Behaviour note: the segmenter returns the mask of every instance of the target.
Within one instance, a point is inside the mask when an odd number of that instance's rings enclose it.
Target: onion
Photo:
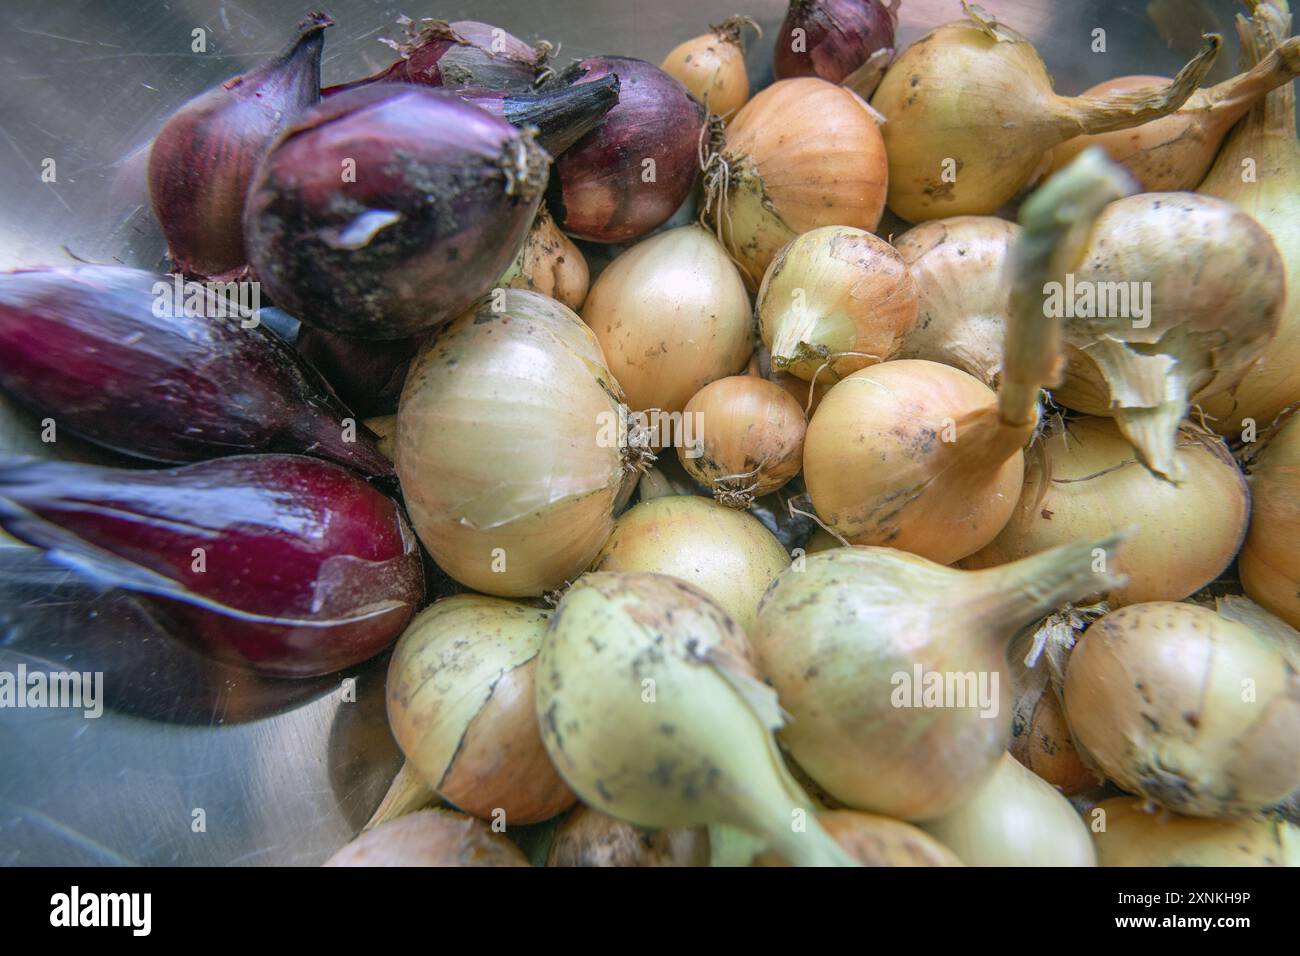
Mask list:
[[[468,89],[456,91],[460,98],[506,121],[518,129],[534,128],[537,143],[553,157],[558,156],[598,125],[604,115],[619,101],[619,81],[617,76],[610,75],[590,82],[567,86],[559,85],[539,91],[515,92],[500,90]]]
[[[733,15],[717,25],[711,25],[709,33],[694,37],[676,46],[659,65],[662,70],[680,82],[707,111],[724,118],[730,117],[748,101],[750,89],[745,60],[743,32],[746,27],[752,28],[760,37],[763,31],[751,17]]]
[[[682,867],[707,866],[709,862],[708,832],[702,828],[659,831],[648,833],[622,821],[585,806],[577,806],[565,819],[555,833],[546,862],[547,867]]]
[[[422,778],[446,800],[473,815],[509,825],[538,823],[566,810],[576,799],[552,767],[541,742],[533,699],[535,663],[551,612],[473,593],[447,597],[421,612],[411,623],[396,646],[388,668],[387,690],[388,718],[395,739]]]
[[[407,338],[387,340],[364,339],[338,334],[302,325],[294,343],[297,351],[323,375],[337,395],[353,410],[363,416],[389,414],[395,411],[409,366],[428,334],[422,333]]]
[[[556,225],[547,208],[542,205],[522,247],[511,265],[497,282],[499,286],[536,291],[555,299],[572,310],[580,309],[587,296],[589,281],[589,269],[585,258],[580,250]]]
[[[1051,157],[1051,172],[1061,168],[1086,147],[1097,144],[1134,175],[1144,192],[1195,190],[1213,165],[1221,143],[1235,124],[1274,88],[1289,84],[1300,71],[1300,38],[1292,38],[1244,73],[1209,88],[1196,91],[1174,114],[1127,130],[1075,137],[1056,147]],[[1086,90],[1084,96],[1100,96],[1113,92],[1129,92],[1170,82],[1169,78],[1153,76],[1126,76],[1112,79]]]
[[[619,101],[590,132],[558,158],[548,194],[548,204],[561,228],[579,238],[597,242],[618,243],[630,241],[665,223],[687,198],[698,176],[698,143],[704,120],[703,110],[678,81],[653,65],[640,60],[621,57],[590,57],[573,64],[559,77],[562,83],[583,84],[616,74],[620,83]]]
[[[1281,820],[1263,818],[1203,819],[1147,810],[1142,799],[1125,796],[1103,800],[1093,812],[1099,821],[1094,828],[1094,840],[1100,865],[1108,867],[1153,866],[1201,867],[1258,866],[1300,866],[1300,828]]]
[[[1191,403],[1231,388],[1264,352],[1276,332],[1286,295],[1284,267],[1271,236],[1249,216],[1228,202],[1191,193],[1154,193],[1132,196],[1112,203],[1096,222],[1083,263],[1060,288],[1059,307],[1072,306],[1062,323],[1068,363],[1063,383],[1052,391],[1055,400],[1076,411],[1113,417],[1147,466],[1171,480],[1183,480],[1175,437]],[[1106,301],[1105,309],[1079,309],[1089,298]],[[1127,294],[1137,290],[1145,308]],[[1088,316],[1085,311],[1106,312],[1107,316]]]
[[[749,300],[739,276],[721,245],[697,224],[667,231],[637,244],[617,257],[592,285],[581,315],[598,339],[613,374],[624,390],[631,410],[656,410],[680,413],[690,398],[710,381],[740,372],[749,360],[754,344]]]
[[[456,320],[422,351],[409,372],[397,414],[396,467],[415,530],[435,561],[453,578],[476,590],[505,597],[539,595],[572,580],[586,567],[612,531],[615,507],[632,492],[643,456],[619,427],[622,392],[604,362],[599,343],[577,316],[557,302],[533,292],[505,289],[499,299],[486,301]]]
[[[190,275],[233,277],[244,269],[247,260],[242,221],[245,200],[257,163],[276,135],[304,110],[318,102],[323,31],[335,22],[323,13],[313,12],[298,26],[298,35],[277,57],[189,101],[163,125],[150,148],[148,163],[149,198],[168,243],[170,257],[176,269]]]
[[[0,525],[14,537],[45,550],[49,559],[104,586],[136,593],[164,616],[169,632],[212,657],[281,677],[310,677],[330,673],[371,658],[399,635],[422,601],[424,590],[419,550],[398,506],[357,475],[335,464],[296,455],[249,455],[224,458],[167,470],[148,471],[22,460],[0,466]]]
[[[1254,600],[1296,628],[1300,628],[1300,534],[1300,415],[1295,415],[1274,435],[1254,466],[1251,481],[1253,495],[1250,530],[1239,559],[1241,578],[1245,590]]]
[[[244,223],[251,265],[276,302],[311,326],[367,338],[403,338],[451,319],[488,291],[516,255],[541,200],[549,158],[530,135],[448,93],[399,84],[373,84],[331,97],[290,124],[262,161],[250,192]]]
[[[1032,701],[1018,695],[1015,703],[1016,717],[1013,721],[1010,754],[1029,771],[1067,796],[1084,792],[1098,785],[1097,777],[1081,759],[1071,737],[1059,699],[1050,688],[1042,687]],[[1022,702],[1026,707],[1025,720],[1020,719]]]
[[[909,268],[918,296],[918,319],[906,335],[896,357],[939,362],[963,370],[993,389],[998,384],[1003,356],[1005,329],[1009,321],[1010,291],[1006,278],[1012,248],[1022,231],[1017,224],[993,217],[960,216],[921,224],[894,240],[895,248]]]
[[[773,369],[788,371],[806,381],[813,382],[822,368],[831,382],[869,365],[893,357],[918,317],[917,289],[902,258],[888,243],[860,229],[832,226],[814,229],[793,240],[775,255],[764,276],[755,305],[762,340],[770,353]]]
[[[322,865],[329,867],[410,867],[529,866],[528,862],[516,846],[482,821],[450,811],[431,809],[419,811],[379,825],[363,833],[336,853]]]
[[[965,865],[949,849],[916,826],[879,815],[843,810],[833,810],[819,814],[818,821],[846,852],[862,866],[871,867],[959,867]],[[757,864],[764,866],[783,866],[783,862],[776,854],[767,853],[758,857]]]
[[[892,57],[900,3],[896,0],[791,0],[774,48],[773,65],[777,79],[805,76],[816,76],[833,83],[843,83],[868,95],[872,90],[859,88],[854,81],[866,67],[873,67],[881,72]]]
[[[562,596],[540,655],[537,707],[547,749],[564,778],[584,802],[605,813],[644,827],[679,828],[722,823],[770,841],[772,848],[795,865],[852,865],[848,857],[817,823],[814,808],[785,768],[770,732],[782,720],[774,692],[759,680],[744,633],[718,605],[694,586],[665,575],[603,572],[584,575]]]
[[[618,517],[614,531],[591,566],[593,571],[646,572],[670,575],[685,581],[709,595],[747,634],[752,630],[759,601],[772,580],[791,563],[782,545],[757,519],[697,496],[667,496],[644,501]]]
[[[1300,783],[1300,676],[1274,644],[1242,625],[1195,605],[1153,601],[1114,611],[1089,628],[1070,656],[1064,687],[1065,712],[1078,747],[1114,782],[1175,812],[1210,817],[1252,813],[1283,801]]]
[[[956,571],[888,547],[839,548],[806,556],[802,568],[782,572],[764,596],[752,637],[762,670],[792,719],[781,733],[782,742],[802,768],[835,799],[851,807],[911,820],[929,819],[950,812],[972,795],[993,771],[1008,742],[1011,717],[1011,688],[1006,676],[1006,647],[1018,631],[1065,601],[1077,599],[1115,583],[1094,554],[1110,554],[1119,537],[1070,544],[1000,568],[977,572]],[[953,693],[937,707],[915,705],[931,699],[935,680]]]
[[[1300,145],[1297,141],[1294,85],[1288,82],[1266,96],[1231,134],[1199,190],[1234,203],[1271,233],[1284,264],[1288,294],[1275,340],[1231,393],[1220,395],[1204,403],[1207,412],[1217,417],[1215,427],[1226,435],[1239,435],[1251,423],[1256,431],[1268,426],[1286,409],[1300,402],[1300,314],[1300,245]],[[1250,29],[1240,29],[1247,62],[1256,62],[1291,33],[1291,16],[1285,0],[1269,0],[1254,5]]]
[[[1047,150],[1080,133],[1099,133],[1137,126],[1175,111],[1193,93],[1213,63],[1222,41],[1216,34],[1171,84],[1097,97],[1063,97],[1055,94],[1046,68],[1029,40],[964,1],[967,18],[941,25],[908,48],[893,62],[872,98],[872,106],[886,117],[882,131],[889,159],[889,208],[911,223],[949,216],[993,214],[1033,179]]]
[[[719,143],[708,145],[704,158],[706,199],[703,217],[735,259],[749,288],[756,290],[771,260],[783,246],[800,234],[822,226],[838,225],[874,231],[883,211],[887,175],[884,145],[875,121],[864,102],[851,91],[812,77],[779,81],[756,95],[732,120]]]
[[[1104,533],[1116,527],[1135,527],[1113,570],[1129,579],[1125,585],[1101,596],[1113,607],[1143,602],[1183,600],[1219,577],[1242,545],[1250,513],[1250,493],[1236,463],[1218,438],[1188,422],[1180,428],[1176,454],[1186,480],[1177,486],[1159,478],[1141,466],[1137,452],[1110,419],[1080,418],[1050,427],[1029,452],[1023,490],[1007,524],[991,543],[963,561],[963,566],[974,569],[999,565],[1065,542]]]
[[[1003,755],[994,774],[975,794],[950,813],[922,824],[923,829],[955,852],[965,865],[988,867],[1017,866],[1088,867],[1096,865],[1096,855],[1088,827],[1065,798],[1009,755]]]

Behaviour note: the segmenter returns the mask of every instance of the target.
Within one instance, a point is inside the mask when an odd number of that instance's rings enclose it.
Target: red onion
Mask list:
[[[834,83],[843,83],[880,51],[886,50],[880,73],[892,56],[897,18],[898,0],[887,3],[882,0],[790,0],[788,11],[776,38],[773,63],[776,79],[783,79],[801,76],[816,76]],[[864,95],[870,95],[871,90],[858,90]]]
[[[168,243],[170,255],[178,271],[208,277],[231,275],[243,269],[246,262],[242,220],[245,197],[257,163],[274,137],[300,112],[318,102],[323,30],[334,22],[322,13],[312,13],[299,27],[299,35],[276,58],[193,99],[168,120],[153,142],[147,162],[151,203]]]
[[[651,64],[636,59],[617,57],[595,57],[579,61],[562,73],[561,82],[587,83],[615,74],[620,82],[619,100],[595,128],[558,158],[547,201],[561,229],[584,240],[613,243],[635,239],[665,222],[688,196],[698,173],[699,139],[704,120],[703,110],[678,81]]]
[[[56,427],[127,454],[165,462],[187,462],[246,452],[273,451],[301,452],[335,461],[371,475],[391,475],[391,466],[374,445],[374,436],[360,424],[345,425],[350,415],[318,374],[286,344],[251,318],[219,317],[217,296],[203,294],[200,315],[187,314],[188,293],[204,291],[204,286],[125,267],[86,265],[0,275],[0,387],[55,420]]]
[[[618,76],[610,75],[593,81],[551,88],[538,92],[515,92],[474,89],[456,91],[461,98],[505,120],[517,128],[534,127],[537,131],[537,142],[553,156],[557,157],[598,125],[602,117],[618,102],[620,84]]]
[[[395,413],[408,368],[420,346],[428,336],[424,334],[396,340],[365,340],[304,326],[296,340],[297,351],[322,374],[342,400],[359,415],[367,418]]]
[[[381,339],[405,338],[452,318],[489,291],[517,254],[540,203],[550,157],[524,132],[447,92],[384,82],[332,96],[299,118],[270,149],[255,177],[244,219],[251,266],[277,303],[307,324],[342,334]]]
[[[417,23],[406,17],[398,17],[406,35],[405,42],[383,41],[400,53],[400,58],[388,67],[368,77],[324,89],[321,95],[328,97],[343,91],[374,83],[408,83],[437,87],[527,91],[543,73],[550,50],[549,43],[533,47],[502,29],[477,21],[446,21],[423,19]]]
[[[252,455],[221,459],[168,470],[144,471],[26,460],[0,465],[0,526],[18,539],[46,550],[49,559],[106,585],[138,593],[163,614],[171,632],[214,657],[278,676],[307,677],[332,672],[370,658],[399,635],[423,599],[423,578],[417,542],[396,504],[362,479],[336,465],[300,455]]]

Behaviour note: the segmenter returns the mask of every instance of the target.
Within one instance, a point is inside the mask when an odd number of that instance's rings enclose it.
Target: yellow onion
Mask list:
[[[865,102],[850,90],[811,76],[777,81],[750,100],[729,124],[721,142],[710,145],[704,154],[705,222],[714,229],[739,267],[749,289],[756,290],[776,251],[800,234],[822,226],[841,225],[870,231],[877,227],[883,210],[888,175],[884,144],[874,118]]]
[[[387,699],[389,723],[397,743],[425,782],[446,800],[472,815],[511,825],[535,823],[556,816],[576,800],[550,764],[538,730],[533,698],[535,661],[550,619],[549,611],[477,594],[462,594],[444,598],[423,611],[410,624],[395,648],[388,670]]]
[[[1216,817],[1254,812],[1281,802],[1300,785],[1300,676],[1274,644],[1243,625],[1196,605],[1153,601],[1116,610],[1089,627],[1070,656],[1064,687],[1065,713],[1075,740],[1085,755],[1118,785],[1178,813]]]
[[[679,413],[691,397],[710,381],[742,371],[753,352],[753,334],[749,300],[736,269],[719,243],[698,224],[670,230],[642,241],[618,256],[593,283],[581,315],[598,339],[614,376],[626,393],[628,406],[635,411],[654,409]]]
[[[975,794],[950,813],[922,824],[923,829],[950,849],[968,866],[998,867],[1009,866],[1059,866],[1090,867],[1098,864],[1088,827],[1068,801],[1050,785],[1031,772],[1008,754],[1003,755],[993,776]]]
[[[1300,415],[1295,415],[1274,435],[1254,466],[1251,482],[1253,496],[1250,531],[1240,556],[1240,570],[1243,586],[1250,597],[1294,627],[1300,628]]]
[[[712,492],[720,502],[731,507],[747,508],[755,497],[771,493],[784,485],[801,470],[807,420],[800,402],[779,385],[754,375],[735,375],[713,381],[691,397],[683,412],[693,423],[693,440],[677,446],[677,455],[684,470]]]
[[[502,596],[540,595],[578,576],[612,531],[614,511],[634,487],[641,459],[639,450],[622,441],[621,392],[591,331],[567,308],[539,293],[505,289],[457,319],[422,350],[408,373],[398,412],[395,464],[415,531],[438,565],[455,579],[477,590]]]
[[[1286,293],[1283,264],[1270,234],[1245,212],[1222,200],[1186,192],[1139,194],[1112,203],[1096,221],[1083,263],[1057,290],[1048,308],[1060,308],[1068,363],[1063,383],[1053,390],[1054,400],[1078,412],[1113,417],[1149,467],[1164,477],[1182,481],[1181,459],[1176,454],[1177,432],[1192,403],[1229,389],[1252,367],[1276,333]],[[1133,291],[1145,304],[1138,310]]]
[[[1104,800],[1091,812],[1093,837],[1100,866],[1110,867],[1160,867],[1300,866],[1300,828],[1281,820],[1268,818],[1207,819],[1177,815],[1158,809],[1146,809],[1144,800],[1123,795]]]
[[[1207,411],[1216,417],[1215,427],[1226,435],[1239,435],[1250,420],[1257,431],[1269,426],[1284,410],[1300,401],[1300,303],[1300,198],[1300,145],[1297,141],[1294,87],[1289,83],[1268,94],[1232,132],[1199,191],[1235,203],[1271,233],[1284,264],[1289,292],[1276,339],[1231,394],[1220,395],[1204,403]],[[1248,61],[1257,61],[1291,32],[1291,13],[1285,0],[1268,0],[1254,4],[1254,15],[1247,29],[1239,28]]]
[[[1029,452],[1023,488],[1009,520],[993,541],[961,563],[971,569],[998,565],[1071,540],[1100,534],[1117,527],[1135,527],[1115,567],[1129,582],[1102,596],[1113,607],[1143,602],[1182,600],[1217,579],[1241,547],[1251,510],[1251,498],[1244,477],[1221,440],[1189,421],[1179,429],[1176,454],[1185,481],[1177,485],[1160,479],[1141,465],[1138,453],[1111,419],[1085,417],[1051,424]]]
[[[733,16],[716,25],[711,25],[708,33],[687,40],[675,47],[660,64],[660,68],[683,85],[709,112],[728,119],[748,101],[750,89],[745,60],[743,30],[749,26],[761,37],[762,31],[751,17]]]
[[[853,865],[851,860],[816,822],[815,808],[787,771],[771,733],[782,721],[775,693],[760,680],[745,635],[728,615],[700,589],[667,575],[603,572],[584,575],[562,596],[540,656],[536,703],[547,749],[563,777],[587,805],[641,827],[680,828],[717,824],[736,828],[770,843],[773,849],[795,865]]]
[[[916,826],[884,816],[847,810],[833,810],[819,814],[818,823],[863,867],[959,867],[964,865],[952,851]],[[776,854],[766,853],[758,857],[755,865],[776,866],[785,864]]]
[[[831,225],[811,230],[782,247],[766,270],[755,306],[762,338],[770,354],[772,367],[812,383],[822,370],[831,382],[876,362],[892,358],[917,319],[917,290],[904,261],[891,245],[863,230]]]
[[[1175,111],[1194,92],[1217,55],[1222,38],[1213,35],[1208,46],[1169,84],[1098,96],[1062,97],[1053,92],[1051,78],[1031,43],[1025,37],[963,1],[968,18],[941,25],[905,50],[891,65],[872,98],[872,106],[886,118],[882,130],[889,160],[889,208],[910,223],[951,216],[993,214],[1032,180],[1048,150],[1076,135],[1134,127]]]
[[[549,867],[680,867],[707,866],[709,862],[709,839],[707,829],[697,828],[648,832],[581,804],[567,816],[554,835],[545,865]]]
[[[1016,633],[1062,603],[1113,585],[1115,577],[1106,570],[1118,537],[1072,544],[999,568],[976,572],[953,570],[895,549],[874,547],[839,548],[812,554],[777,578],[761,602],[753,640],[764,673],[792,720],[781,732],[782,742],[801,767],[835,799],[850,807],[910,820],[929,819],[953,811],[991,775],[1008,742],[1011,719],[1011,681],[1007,678],[1006,649]],[[934,681],[953,692],[933,706]]]
[[[516,258],[498,282],[498,286],[532,290],[551,297],[575,311],[581,308],[587,294],[589,282],[589,269],[581,250],[556,225],[546,206],[539,207],[537,216]]]
[[[970,374],[991,388],[996,388],[1003,358],[1004,333],[1009,320],[1010,290],[1007,279],[1011,250],[1021,231],[1020,226],[1003,219],[981,216],[959,216],[918,225],[893,241],[896,249],[909,268],[918,296],[918,319],[904,339],[898,358],[923,359],[950,365]]]
[[[759,600],[774,578],[790,564],[790,557],[769,530],[755,518],[702,497],[678,495],[644,500],[620,516],[610,537],[592,564],[593,571],[643,572],[670,575],[690,583],[710,596],[747,634],[752,630]]]
[[[328,867],[436,867],[529,866],[527,860],[514,844],[483,821],[451,811],[428,808],[381,824],[365,832],[337,852],[322,865]]]
[[[1247,71],[1207,89],[1199,89],[1174,113],[1130,129],[1076,137],[1056,147],[1051,156],[1051,172],[1063,167],[1085,148],[1100,145],[1112,159],[1129,169],[1145,192],[1189,190],[1197,188],[1210,169],[1225,137],[1236,123],[1271,90],[1290,83],[1300,69],[1300,39],[1293,38],[1268,54]],[[1084,96],[1101,96],[1114,92],[1129,92],[1172,82],[1166,77],[1140,75],[1116,77],[1084,91]]]

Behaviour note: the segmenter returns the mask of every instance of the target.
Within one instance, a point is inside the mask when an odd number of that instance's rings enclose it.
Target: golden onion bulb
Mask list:
[[[1252,495],[1250,530],[1240,555],[1239,564],[1242,583],[1246,593],[1258,603],[1296,628],[1300,628],[1300,415],[1294,415],[1270,440],[1252,469],[1251,483]]]
[[[539,210],[525,241],[514,261],[500,279],[498,285],[503,287],[531,290],[553,298],[575,311],[581,308],[588,292],[589,280],[589,269],[582,252],[570,238],[558,228],[547,208],[544,204]]]
[[[864,867],[959,867],[965,865],[951,850],[917,826],[880,815],[846,810],[832,810],[818,814],[818,821],[845,851]],[[768,866],[784,865],[776,854],[764,853],[755,861],[757,865]]]
[[[549,867],[689,867],[709,865],[709,835],[706,827],[648,832],[581,804],[567,816],[554,835],[545,864]]]
[[[749,26],[761,37],[761,30],[751,17],[733,16],[710,28],[708,33],[687,40],[675,47],[660,64],[660,68],[681,83],[709,112],[728,119],[748,101],[750,89],[745,57],[743,30]]]
[[[1268,817],[1209,819],[1177,815],[1157,808],[1148,809],[1141,797],[1119,796],[1102,801],[1088,814],[1100,866],[1109,867],[1159,867],[1300,866],[1300,828],[1283,820]]]
[[[529,865],[522,853],[511,841],[481,820],[446,810],[428,809],[418,811],[381,824],[364,832],[322,864],[327,867],[469,867],[490,866],[525,867]]]

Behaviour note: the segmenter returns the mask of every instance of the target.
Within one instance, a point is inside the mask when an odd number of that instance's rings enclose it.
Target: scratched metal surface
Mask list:
[[[316,864],[352,836],[376,805],[399,761],[383,718],[383,659],[356,669],[356,702],[342,700],[340,676],[302,684],[266,681],[206,662],[162,636],[139,607],[119,593],[101,593],[13,542],[0,544],[0,671],[15,672],[19,664],[104,672],[109,708],[96,720],[65,711],[0,709],[0,864]],[[186,99],[274,53],[309,4],[296,0],[161,2],[157,0],[3,0],[0,39],[0,268],[65,263],[78,258],[158,267],[164,247],[146,203],[141,166],[149,141],[165,118]],[[390,52],[379,43],[399,14],[482,19],[529,38],[563,43],[559,61],[602,51],[658,60],[675,44],[734,12],[755,15],[768,35],[749,49],[754,81],[770,80],[770,41],[786,7],[783,0],[488,0],[474,3],[336,1],[322,4],[339,22],[327,35],[323,77],[328,84],[363,74],[386,63]],[[1151,18],[1146,0],[985,0],[983,5],[1034,39],[1064,92],[1076,92],[1113,74],[1175,72],[1203,28],[1231,29],[1231,0],[1156,0]],[[34,419],[0,397],[0,452],[47,454]],[[960,12],[958,0],[903,0],[903,43]],[[93,460],[104,456],[85,446],[60,439],[58,454]],[[208,52],[192,53],[190,34],[198,27],[207,32]],[[1091,30],[1107,30],[1107,53],[1091,52]],[[39,173],[46,158],[56,162],[57,183],[42,184]],[[1227,75],[1235,53],[1225,56],[1212,78]]]

